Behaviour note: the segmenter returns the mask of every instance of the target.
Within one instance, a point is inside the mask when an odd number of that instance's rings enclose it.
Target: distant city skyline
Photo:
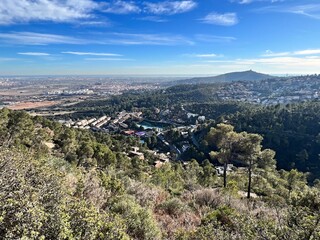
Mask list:
[[[320,30],[320,2],[316,0],[198,0],[162,1],[148,0],[134,1],[112,0],[2,0],[0,7],[0,75],[181,75],[216,75],[228,72],[251,70],[275,75],[284,74],[309,74],[320,73]]]

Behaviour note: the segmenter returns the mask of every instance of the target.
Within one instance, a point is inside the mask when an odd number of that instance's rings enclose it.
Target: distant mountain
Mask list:
[[[233,72],[220,75],[211,77],[199,77],[188,79],[175,81],[174,84],[190,84],[209,83],[225,82],[240,81],[255,81],[267,79],[275,77],[270,75],[260,73],[250,70],[249,71],[237,72]]]

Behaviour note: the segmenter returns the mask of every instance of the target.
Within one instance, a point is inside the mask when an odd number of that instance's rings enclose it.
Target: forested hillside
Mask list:
[[[210,83],[224,82],[241,81],[256,81],[274,78],[273,76],[256,72],[251,70],[247,71],[239,72],[233,72],[211,77],[199,77],[183,80],[179,80],[174,83],[178,84],[189,84]]]
[[[235,126],[237,131],[244,131],[261,134],[264,138],[263,144],[267,147],[276,150],[277,168],[289,170],[295,168],[301,171],[310,173],[309,178],[312,181],[320,176],[320,123],[319,119],[320,107],[320,101],[312,101],[310,102],[263,107],[258,105],[254,105],[238,103],[218,103],[196,104],[191,104],[185,107],[188,111],[196,111],[214,120],[213,125],[217,122],[227,122]]]
[[[264,135],[264,145],[277,151],[278,167],[281,169],[287,169],[296,168],[302,171],[311,173],[313,178],[319,178],[320,174],[320,120],[319,116],[320,110],[320,102],[306,102],[308,103],[290,104],[283,106],[278,105],[264,108],[250,109],[237,113],[230,118],[230,122],[235,125],[238,131],[246,131],[258,133]]]
[[[114,97],[104,101],[92,102],[86,102],[73,106],[73,110],[80,111],[73,116],[80,117],[87,114],[91,114],[96,115],[100,112],[111,114],[122,109],[130,111],[133,109],[140,109],[148,119],[160,120],[160,116],[154,115],[154,108],[158,108],[162,110],[171,109],[170,117],[174,120],[180,118],[187,122],[186,111],[202,115],[216,123],[228,121],[235,126],[238,131],[246,131],[254,133],[258,133],[264,136],[263,144],[267,147],[276,150],[277,154],[278,168],[289,170],[295,168],[304,172],[310,172],[309,179],[312,180],[320,177],[320,163],[319,158],[320,150],[320,123],[319,119],[320,107],[320,102],[317,100],[288,104],[282,104],[266,106],[235,101],[220,101],[216,99],[215,90],[219,86],[210,84],[208,85],[184,85],[172,87],[165,90],[138,94],[126,94]],[[185,110],[181,110],[182,104]]]
[[[0,239],[184,239],[293,239],[320,239],[320,185],[318,181],[312,188],[306,184],[306,175],[295,170],[287,171],[277,171],[275,165],[274,152],[261,145],[262,137],[258,135],[235,131],[232,126],[225,124],[215,125],[206,137],[212,148],[211,156],[224,164],[236,156],[244,163],[244,167],[226,173],[224,177],[217,174],[213,165],[207,160],[200,165],[192,159],[186,164],[175,162],[168,163],[159,168],[153,167],[153,157],[133,139],[125,137],[96,134],[83,130],[69,129],[57,123],[38,117],[32,117],[24,112],[14,112],[2,108],[0,127],[1,134],[0,145]],[[146,159],[129,158],[125,153],[132,146],[139,146],[146,154]],[[247,191],[251,190],[251,198],[247,199]]]

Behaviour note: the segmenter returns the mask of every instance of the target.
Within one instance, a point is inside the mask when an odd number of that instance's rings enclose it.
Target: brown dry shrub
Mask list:
[[[64,185],[69,194],[73,195],[76,191],[76,190],[78,179],[76,175],[70,172],[69,174],[68,172],[64,178]]]
[[[106,201],[107,197],[107,194],[105,190],[101,185],[101,183],[96,171],[92,170],[85,174],[83,188],[83,197],[88,200],[94,205],[99,208],[101,208]]]
[[[163,212],[159,212],[155,215],[158,222],[162,230],[162,232],[166,234],[166,238],[165,239],[171,240],[175,239],[175,234],[179,231],[187,232],[195,230],[197,226],[199,226],[201,222],[201,218],[196,214],[191,211],[187,211],[176,217],[165,214]]]
[[[223,204],[223,199],[221,195],[218,190],[206,188],[206,189],[199,190],[195,192],[194,193],[195,203],[202,207],[207,206],[205,207],[216,208],[222,204]]]
[[[169,194],[162,189],[139,182],[132,180],[131,179],[128,183],[127,188],[127,193],[130,195],[134,196],[135,200],[142,206],[145,207],[149,207],[153,208],[166,200]]]

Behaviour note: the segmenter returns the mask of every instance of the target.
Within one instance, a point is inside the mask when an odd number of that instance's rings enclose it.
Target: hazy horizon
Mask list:
[[[226,73],[214,74],[161,74],[119,74],[66,74],[56,74],[24,75],[1,75],[0,73],[0,77],[18,77],[16,78],[23,77],[21,78],[26,77],[26,78],[33,77],[90,77],[95,78],[95,77],[126,78],[135,78],[139,77],[146,78],[180,78],[201,77],[213,77],[217,76],[232,73],[236,73],[234,72],[224,72]],[[265,74],[277,77],[301,76],[306,75],[312,75],[317,73],[309,74],[303,74],[299,73],[295,74],[271,74],[263,72],[259,72],[257,73]],[[243,71],[236,71],[240,73],[242,72],[251,71],[249,70],[245,70]]]

